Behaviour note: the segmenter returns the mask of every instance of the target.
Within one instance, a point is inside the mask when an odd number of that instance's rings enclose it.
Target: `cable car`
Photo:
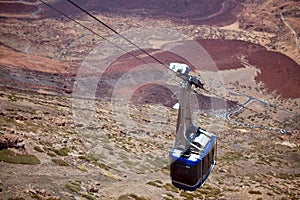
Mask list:
[[[203,89],[203,84],[195,77],[188,75],[189,67],[183,64],[175,65],[178,63],[171,63],[170,68],[180,76],[183,80],[181,83],[181,94],[180,98],[176,132],[176,138],[174,146],[170,153],[170,174],[172,181],[172,183],[175,187],[186,190],[193,191],[202,186],[205,182],[216,164],[217,137],[213,134],[194,125],[192,116],[191,99],[192,85]]]

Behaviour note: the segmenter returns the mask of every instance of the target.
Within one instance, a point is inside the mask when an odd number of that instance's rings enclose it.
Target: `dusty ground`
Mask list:
[[[0,8],[0,125],[0,171],[0,199],[211,199],[300,199],[299,114],[300,110],[299,49],[294,45],[298,42],[293,35],[293,30],[299,35],[298,2],[278,0],[270,1],[203,1],[203,5],[193,1],[155,1],[151,4],[145,4],[141,1],[131,1],[125,4],[115,4],[111,1],[87,1],[84,7],[121,32],[133,30],[152,30],[138,44],[147,46],[146,50],[167,65],[171,62],[184,62],[191,65],[192,73],[200,77],[212,93],[201,92],[194,98],[199,100],[194,118],[198,125],[219,135],[217,165],[206,184],[195,192],[181,191],[170,185],[168,155],[174,142],[177,111],[171,108],[177,101],[178,79],[162,76],[166,71],[159,66],[149,69],[140,66],[146,63],[154,63],[150,58],[135,50],[129,51],[138,57],[140,61],[124,53],[106,67],[100,55],[110,53],[110,48],[101,49],[99,57],[93,57],[96,48],[103,40],[34,0],[22,1],[0,1]],[[161,28],[172,29],[193,39],[209,53],[215,65],[206,60],[194,66],[188,58],[162,49],[183,39],[175,35],[167,39]],[[106,37],[113,37],[111,33],[62,1],[47,1]],[[250,100],[240,112],[233,112],[236,107]],[[144,76],[143,80],[150,80],[150,84],[142,84],[136,77]],[[293,135],[281,135],[277,130],[287,130]],[[84,63],[96,64],[97,68],[89,67],[84,68]],[[195,50],[187,48],[187,52],[200,57]],[[260,128],[240,126],[244,124],[260,126]],[[86,85],[80,85],[80,80],[86,80]],[[139,35],[135,33],[131,39],[135,40]],[[229,118],[224,116],[230,112]],[[157,79],[163,82],[153,82]]]
[[[299,135],[285,136],[273,132],[235,126],[219,118],[208,115],[202,115],[201,120],[203,128],[220,130],[217,133],[219,137],[218,148],[218,163],[213,173],[203,188],[191,193],[178,190],[170,185],[170,181],[168,173],[168,153],[173,144],[176,118],[176,111],[165,107],[152,106],[130,107],[134,122],[139,123],[138,127],[131,127],[128,123],[122,124],[114,123],[114,113],[110,111],[110,103],[97,101],[97,113],[82,107],[81,117],[94,116],[94,122],[74,121],[69,98],[11,92],[4,89],[1,93],[1,137],[17,137],[25,141],[25,150],[10,149],[21,154],[35,155],[41,164],[31,165],[1,163],[1,198],[6,199],[14,197],[49,199],[74,199],[78,198],[99,199],[120,199],[130,196],[136,199],[175,199],[199,198],[238,199],[244,198],[251,199],[297,199],[299,195]],[[160,123],[164,120],[155,121],[147,115],[162,110],[168,110],[167,123]],[[163,130],[145,128],[150,124],[156,127],[164,126]],[[91,104],[90,100],[81,100],[81,104]]]

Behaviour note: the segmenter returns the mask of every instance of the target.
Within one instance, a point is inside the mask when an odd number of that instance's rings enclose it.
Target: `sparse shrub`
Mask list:
[[[47,147],[52,147],[52,143],[48,141],[40,141],[39,143],[42,145],[49,146]]]
[[[174,192],[178,193],[179,189],[178,191],[178,188],[177,188],[171,184],[170,183],[166,183],[164,186],[164,188],[168,191]]]
[[[33,194],[32,193],[31,198],[39,200],[40,200],[44,199],[37,194]]]
[[[84,172],[88,172],[88,169],[84,166],[81,165],[77,166],[77,168],[78,169]]]
[[[34,149],[35,150],[39,152],[44,152],[42,148],[38,146],[35,146]]]
[[[150,185],[161,188],[163,183],[159,180],[155,180],[157,181],[152,181],[146,183],[149,185]]]
[[[94,200],[95,199],[91,194],[87,193],[81,193],[81,196],[89,200]]]
[[[52,152],[48,152],[47,155],[51,157],[56,157],[56,154]]]
[[[8,198],[8,200],[26,200],[24,198],[20,197],[17,197],[13,198]]]
[[[103,169],[108,170],[110,169],[110,167],[102,163],[96,162],[94,162],[95,165]]]
[[[227,152],[224,156],[220,158],[220,161],[232,161],[239,160],[243,159],[243,153],[241,152]]]
[[[0,161],[9,162],[7,163],[23,164],[27,164],[34,165],[39,164],[41,163],[39,159],[36,156],[28,154],[19,154],[9,149],[5,149],[0,151]]]
[[[68,156],[69,149],[65,147],[60,149],[55,149],[54,151],[57,155],[64,156]]]
[[[251,190],[247,192],[250,194],[255,194],[259,195],[263,194],[259,191],[258,191]]]
[[[99,160],[92,155],[93,154],[87,154],[89,155],[84,155],[78,156],[79,159],[88,161],[89,162],[95,161]]]
[[[76,181],[75,182],[71,181],[69,181],[69,182],[65,184],[65,187],[70,190],[74,192],[79,193],[81,187],[80,186],[80,182]]]
[[[52,163],[53,162],[59,165],[60,166],[69,166],[69,164],[63,160],[61,159],[52,159]]]
[[[267,195],[272,196],[273,196],[273,193],[269,192],[267,192]]]

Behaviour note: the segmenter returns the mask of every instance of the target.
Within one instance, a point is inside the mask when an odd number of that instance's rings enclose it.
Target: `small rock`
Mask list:
[[[125,137],[127,133],[126,131],[120,130],[119,135],[120,136],[121,136]]]
[[[35,190],[31,187],[31,184],[29,184],[28,189],[25,191],[28,193],[37,194]]]
[[[100,186],[102,184],[100,182],[96,182],[95,185]]]
[[[47,192],[43,189],[40,189],[36,191],[37,193],[43,196],[47,196]]]
[[[0,149],[13,148],[14,148],[21,149],[19,148],[25,149],[25,142],[24,144],[23,140],[19,139],[19,138],[12,135],[3,134],[5,135],[1,136],[0,141]]]
[[[93,185],[88,188],[88,192],[95,193],[99,191],[99,188],[95,185]]]
[[[218,170],[221,172],[222,173],[228,173],[228,170],[222,168]]]

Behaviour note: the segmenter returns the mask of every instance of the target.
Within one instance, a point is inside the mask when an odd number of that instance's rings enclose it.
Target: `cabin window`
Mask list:
[[[199,167],[196,167],[200,164],[194,166],[184,165],[184,164],[177,161],[176,161],[172,163],[171,164],[171,174],[172,180],[178,182],[186,184],[191,186],[195,185],[198,181],[199,177],[197,177],[201,174],[197,174],[198,170]]]
[[[210,154],[207,154],[202,160],[203,165],[202,163],[203,170],[202,168],[203,176],[205,176],[209,170],[210,166],[210,164],[208,160],[208,155]]]
[[[208,159],[210,166],[213,162],[214,156],[214,150],[215,152],[214,146],[208,154],[209,158],[208,156]]]

